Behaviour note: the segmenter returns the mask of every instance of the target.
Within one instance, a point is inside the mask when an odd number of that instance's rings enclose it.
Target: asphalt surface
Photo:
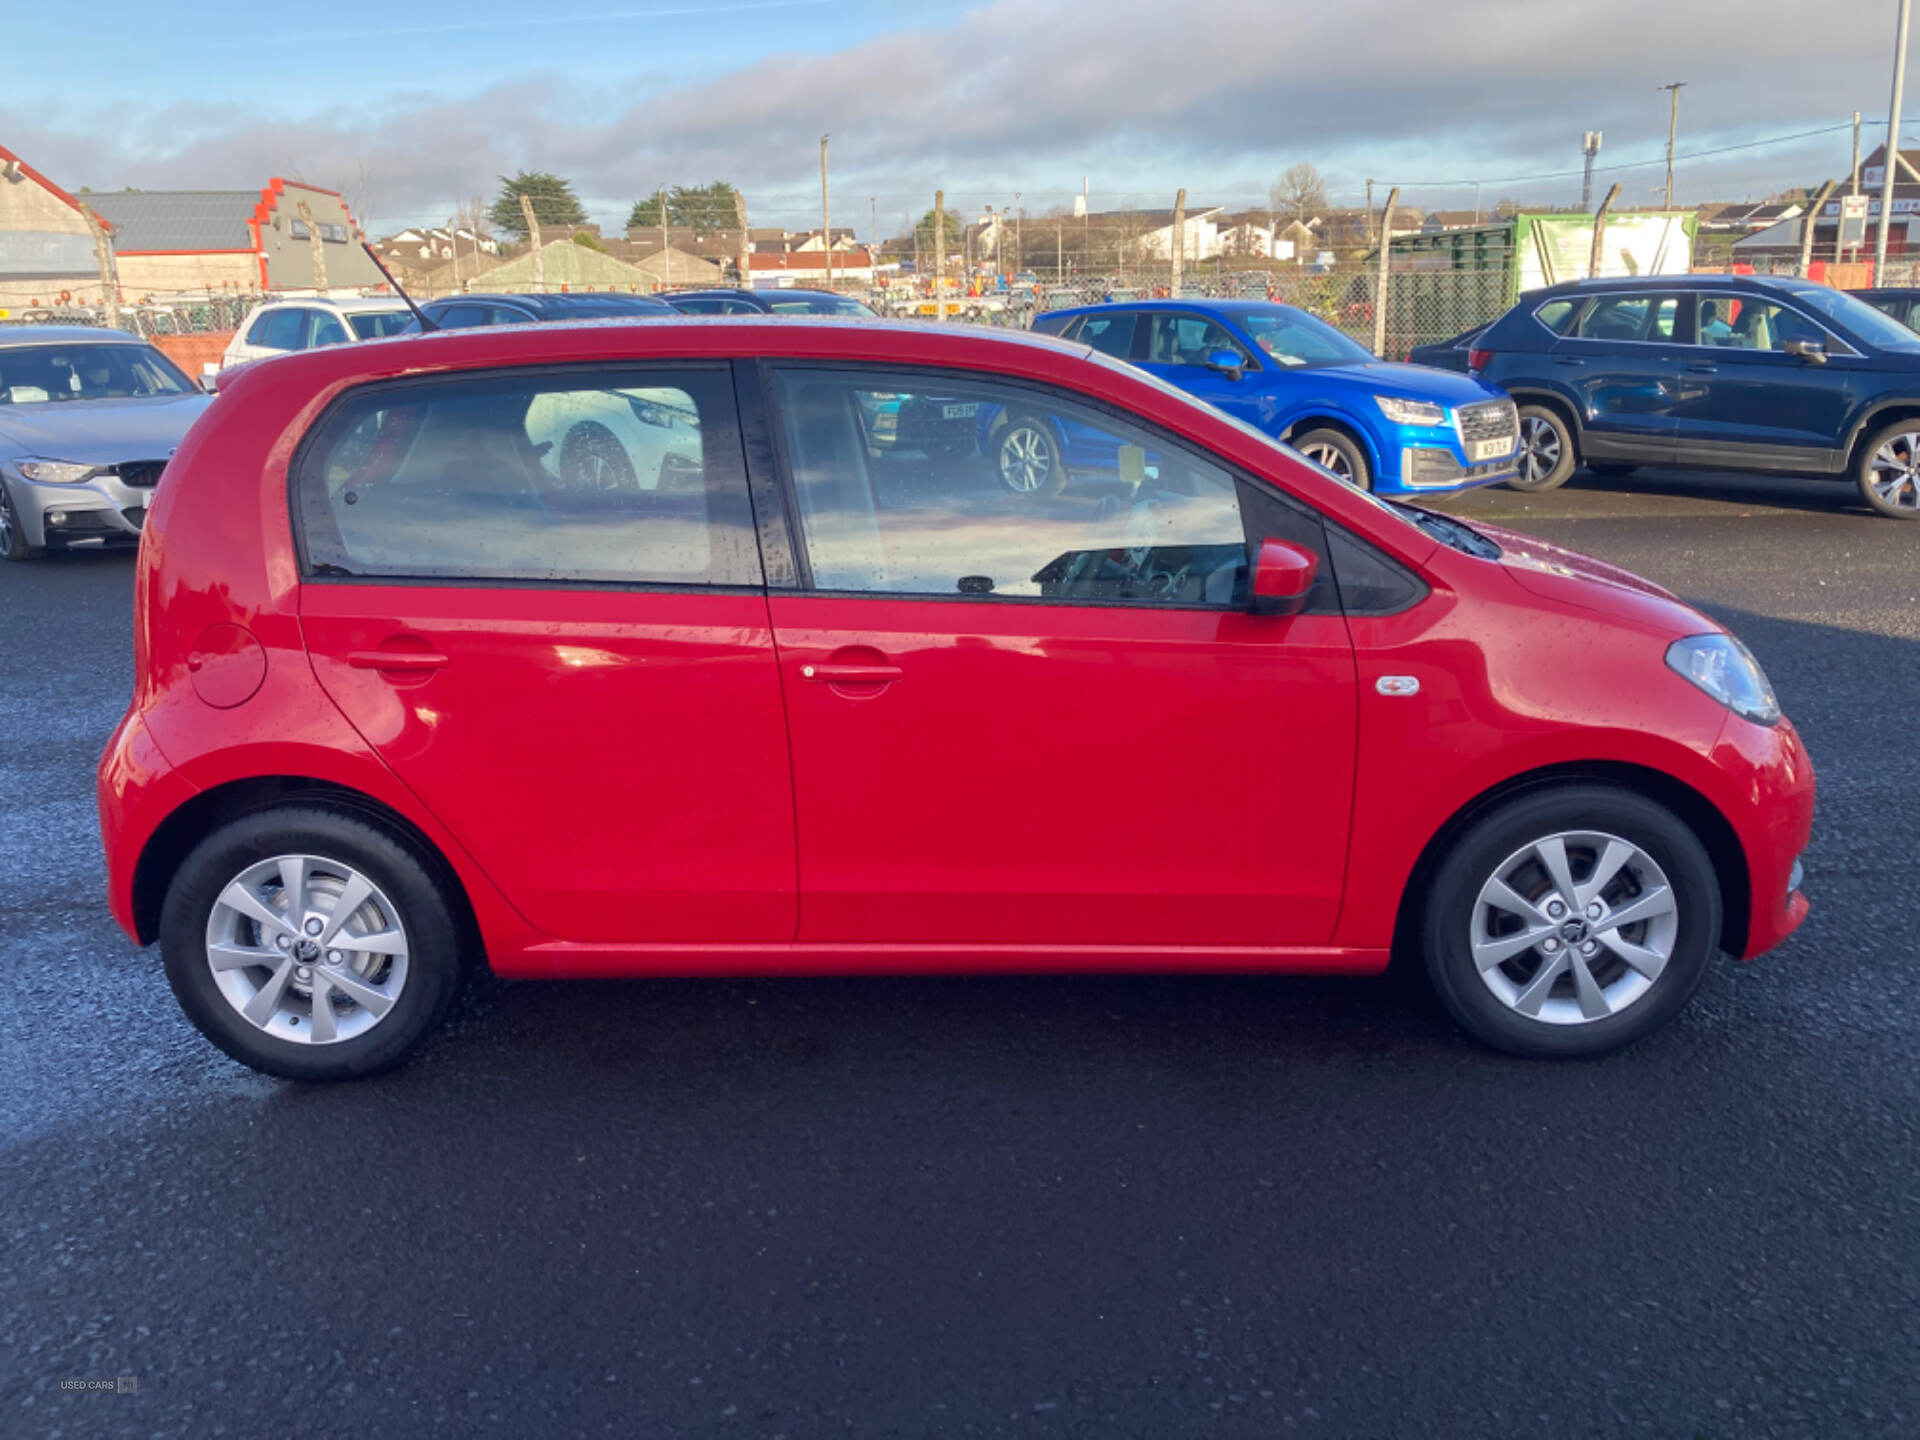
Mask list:
[[[0,1437],[127,1436],[1423,1435],[1908,1436],[1920,1433],[1920,1270],[1915,831],[1920,822],[1920,528],[1873,518],[1815,482],[1649,478],[1538,497],[1486,492],[1454,505],[1641,570],[1732,624],[1760,655],[1819,765],[1822,798],[1806,883],[1815,907],[1800,936],[1760,963],[1721,962],[1685,1018],[1621,1058],[1560,1066],[1503,1059],[1459,1037],[1414,986],[1250,978],[1032,978],[481,985],[415,1063],[382,1080],[315,1090],[254,1077],[199,1040],[175,1008],[153,953],[130,950],[104,911],[92,786],[94,760],[129,691],[129,559],[90,556],[0,571]],[[135,1377],[137,1394],[61,1391],[62,1380]]]

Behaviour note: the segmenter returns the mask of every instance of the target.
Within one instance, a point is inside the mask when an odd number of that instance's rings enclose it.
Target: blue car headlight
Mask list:
[[[1736,637],[1723,633],[1689,636],[1673,642],[1665,654],[1668,666],[1741,717],[1762,725],[1775,725],[1782,716],[1778,701],[1756,658]]]
[[[1387,421],[1399,424],[1426,426],[1436,426],[1446,423],[1448,412],[1444,406],[1433,403],[1386,395],[1374,395],[1374,401]]]

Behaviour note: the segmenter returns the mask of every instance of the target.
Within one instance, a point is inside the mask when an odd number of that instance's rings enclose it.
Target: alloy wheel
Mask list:
[[[1054,464],[1053,449],[1050,439],[1037,426],[1022,424],[1011,428],[1001,440],[998,457],[1000,473],[1004,483],[1015,492],[1030,494],[1041,488],[1051,473]]]
[[[220,891],[206,925],[206,957],[221,995],[252,1026],[283,1041],[318,1045],[353,1039],[376,1027],[392,1010],[408,980],[408,938],[397,908],[377,884],[348,864],[318,856],[299,854],[273,857],[248,866]]]
[[[1469,924],[1471,952],[1481,980],[1503,1005],[1528,1018],[1555,1025],[1580,1025],[1605,1020],[1641,1000],[1651,990],[1674,955],[1679,926],[1675,893],[1658,863],[1641,848],[1616,836],[1586,830],[1548,835],[1514,852],[1495,869],[1478,892]]]
[[[1875,496],[1889,509],[1920,512],[1920,432],[1902,432],[1889,437],[1876,451],[1870,465],[1868,483]]]
[[[1354,484],[1353,468],[1346,455],[1337,447],[1329,443],[1315,442],[1304,445],[1299,452],[1307,459],[1327,470],[1343,483]]]
[[[1562,443],[1558,432],[1550,422],[1537,415],[1527,415],[1520,419],[1520,469],[1523,482],[1533,484],[1542,481],[1558,467],[1562,458]]]
[[[16,540],[16,521],[11,501],[4,484],[0,484],[0,555],[11,554]]]

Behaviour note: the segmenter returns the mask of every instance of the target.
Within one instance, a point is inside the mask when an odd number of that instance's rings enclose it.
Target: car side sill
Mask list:
[[[685,943],[605,944],[555,941],[536,944],[516,954],[492,957],[493,971],[508,978],[567,978],[825,975],[945,973],[1171,972],[1373,975],[1387,968],[1389,950],[1329,947],[1042,945],[919,943],[777,943],[715,944]]]

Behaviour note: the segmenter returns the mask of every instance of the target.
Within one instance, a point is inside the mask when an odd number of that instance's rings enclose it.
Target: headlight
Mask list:
[[[15,461],[15,468],[28,479],[37,483],[58,484],[70,484],[82,482],[94,475],[97,467],[78,463],[41,459]]]
[[[1765,726],[1777,723],[1781,715],[1777,699],[1757,660],[1739,640],[1728,634],[1720,633],[1687,637],[1674,642],[1665,653],[1668,666],[1740,716]]]
[[[1437,404],[1384,395],[1375,395],[1374,401],[1386,419],[1394,423],[1425,426],[1437,426],[1446,422],[1447,412],[1445,407]]]

